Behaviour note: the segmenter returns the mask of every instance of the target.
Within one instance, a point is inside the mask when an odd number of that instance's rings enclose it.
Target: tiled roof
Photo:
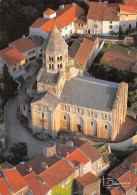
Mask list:
[[[119,21],[118,10],[117,8],[113,7],[109,7],[102,3],[91,2],[90,5],[90,7],[88,13],[87,19],[97,20],[98,21]]]
[[[88,77],[84,76],[77,76],[68,81],[68,79],[65,83],[63,90],[59,99],[60,102],[83,107],[88,108],[99,110],[110,111],[112,110],[113,106],[116,96],[119,84],[102,80]],[[76,90],[77,88],[77,92],[76,94]]]
[[[74,146],[77,147],[79,147],[86,143],[87,142],[78,138],[77,138],[72,137],[68,139],[72,141]]]
[[[103,155],[94,147],[90,141],[87,142],[80,147],[79,148],[85,155],[91,159],[91,163],[92,163],[103,157]]]
[[[125,5],[130,6],[136,7],[135,8],[137,11],[137,0],[124,0]]]
[[[135,8],[135,7],[124,5],[119,5],[120,7],[120,14],[126,13],[133,14],[137,14],[137,12]]]
[[[5,48],[5,49],[0,51],[0,56],[5,62],[8,66],[11,66],[15,64],[24,60],[25,60],[25,57],[15,48],[7,47],[9,48]]]
[[[17,40],[10,43],[8,44],[15,47],[18,51],[22,53],[22,52],[26,52],[32,49],[36,48],[36,47],[35,43],[31,40],[27,38],[19,38],[21,39],[17,39]]]
[[[123,193],[119,188],[115,188],[111,190],[109,191],[111,191],[111,195],[124,195],[124,191]]]
[[[100,178],[99,178],[91,173],[92,172],[89,172],[87,173],[82,176],[76,178],[77,182],[81,184],[82,186],[86,186],[92,183],[96,183],[95,182],[100,180]]]
[[[0,169],[2,170],[2,172],[7,179],[8,182],[10,186],[14,193],[15,193],[26,187],[27,187],[28,184],[24,179],[15,168],[11,169],[6,169],[8,170],[4,169]]]
[[[29,188],[33,193],[33,194],[37,195],[37,194],[41,195],[45,195],[46,193],[50,191],[51,187],[50,189],[50,186],[45,183],[42,183],[42,182],[36,173],[33,172],[28,175],[23,178],[28,182],[28,186]]]
[[[70,176],[74,173],[74,170],[69,163],[66,162],[66,160],[62,159],[56,163],[51,167],[49,168],[39,175],[40,178],[45,181],[45,183],[52,187],[53,187],[59,184]]]
[[[77,149],[74,151],[68,156],[65,158],[70,162],[71,162],[72,165],[76,167],[79,163],[83,163],[84,165],[88,163],[89,161],[89,159]]]
[[[75,20],[75,24],[76,23],[85,24],[83,25],[87,24],[87,20],[86,16],[81,16],[79,17]]]
[[[126,191],[130,190],[128,189],[132,189],[132,188],[137,186],[137,175],[135,175],[131,170],[129,171],[119,178],[118,180],[121,185],[124,189]]]
[[[102,56],[101,61],[102,63],[106,63],[112,65],[116,68],[122,70],[127,70],[129,71],[133,69],[131,68],[135,65],[136,61],[135,59],[131,58],[121,54],[115,53],[117,52],[107,51],[108,52],[104,53],[103,58]]]
[[[137,162],[133,164],[132,163],[132,167],[134,167],[137,173]]]
[[[4,177],[0,177],[0,195],[10,195],[11,193],[11,192],[7,183]]]
[[[49,157],[45,157],[45,156],[41,154],[42,155],[38,155],[34,158],[26,163],[25,166],[20,164],[16,165],[16,169],[18,170],[20,174],[24,176],[28,174],[28,172],[26,170],[29,164],[31,166],[33,171],[37,174],[39,174],[43,172],[44,170],[45,172],[45,169],[41,167],[41,165],[44,161],[48,166],[49,167],[50,167],[60,160],[59,158],[55,156]]]
[[[13,168],[13,166],[6,162],[1,164],[0,163],[0,167],[3,169],[8,169]]]
[[[57,155],[62,157],[66,157],[67,155],[72,153],[75,149],[74,147],[69,147],[64,145],[64,146],[59,147],[56,152],[57,152]]]
[[[39,18],[29,27],[32,28],[39,28],[45,24],[49,21],[51,20],[49,19],[43,18]]]
[[[94,52],[95,44],[91,41],[88,39],[84,39],[82,44],[81,44],[79,49],[75,57],[74,58],[75,61],[82,65],[82,67],[86,68],[84,67],[86,67],[87,60],[88,62],[89,56],[90,58],[93,52]]]
[[[124,162],[122,162],[122,163],[109,172],[108,176],[109,176],[116,179],[120,178],[122,176],[130,170],[130,165]]]
[[[43,13],[47,15],[51,15],[57,12],[49,8],[47,9],[43,12]]]
[[[127,160],[132,163],[136,163],[137,161],[137,151],[135,152],[126,158],[124,159]]]

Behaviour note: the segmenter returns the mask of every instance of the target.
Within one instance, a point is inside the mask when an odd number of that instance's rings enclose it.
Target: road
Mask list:
[[[16,116],[16,111],[19,105],[19,102],[17,97],[15,97],[9,104],[7,107],[5,115],[5,122],[7,134],[8,150],[10,146],[10,145],[16,142],[25,142],[27,144],[28,150],[28,157],[30,158],[34,156],[42,153],[43,152],[43,148],[44,142],[37,140],[32,136],[20,122]]]

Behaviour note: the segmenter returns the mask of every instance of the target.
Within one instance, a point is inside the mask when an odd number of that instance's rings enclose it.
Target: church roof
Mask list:
[[[83,107],[88,108],[105,111],[111,112],[112,110],[119,84],[111,82],[101,80],[87,77],[78,76],[74,78],[73,77],[70,81],[66,81],[59,101],[64,103],[74,105]]]
[[[63,54],[65,50],[68,50],[68,46],[58,30],[56,26],[57,25],[54,25],[51,31],[48,36],[47,41],[46,52],[50,53],[50,54],[54,53],[52,54],[58,53],[62,53],[63,51]]]

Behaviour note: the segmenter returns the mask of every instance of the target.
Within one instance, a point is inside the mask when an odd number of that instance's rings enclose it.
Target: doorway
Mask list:
[[[77,131],[82,132],[82,130],[81,125],[77,124]]]

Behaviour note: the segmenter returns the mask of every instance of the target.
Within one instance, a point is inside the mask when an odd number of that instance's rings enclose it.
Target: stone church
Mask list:
[[[127,107],[127,103],[128,85],[125,83],[119,83],[121,84],[101,80],[86,76],[83,76],[83,70],[74,66],[74,61],[68,55],[68,46],[58,30],[55,25],[54,25],[47,39],[44,43],[43,48],[43,66],[40,70],[37,77],[37,94],[33,99],[30,105],[31,111],[31,127],[34,134],[43,131],[55,138],[60,130],[64,130],[74,132],[78,131],[84,134],[94,136],[101,138],[105,138],[109,139],[114,140],[117,134],[119,134],[120,127],[125,121]]]

